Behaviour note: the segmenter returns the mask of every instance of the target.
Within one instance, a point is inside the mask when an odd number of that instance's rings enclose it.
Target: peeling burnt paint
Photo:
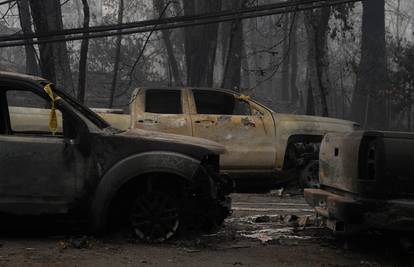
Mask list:
[[[243,118],[242,117],[241,121],[244,126],[251,127],[256,127],[256,124],[247,117]]]

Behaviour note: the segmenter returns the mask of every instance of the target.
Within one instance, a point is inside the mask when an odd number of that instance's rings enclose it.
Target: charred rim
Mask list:
[[[160,192],[149,192],[141,195],[137,197],[132,206],[130,214],[130,220],[131,226],[135,234],[142,240],[156,242],[161,242],[171,238],[176,234],[180,223],[179,218],[179,213],[178,202],[171,196],[166,193]]]
[[[319,176],[319,161],[317,160],[313,160],[307,164],[301,172],[300,175],[300,186],[303,188],[318,188],[320,187]]]

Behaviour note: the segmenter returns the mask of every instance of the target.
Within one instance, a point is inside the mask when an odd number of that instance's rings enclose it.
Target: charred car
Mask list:
[[[164,240],[172,236],[181,229],[198,224],[208,227],[220,224],[229,213],[231,184],[227,178],[219,175],[219,157],[224,150],[222,146],[214,142],[202,139],[135,129],[127,131],[122,131],[112,127],[100,117],[42,78],[14,73],[0,72],[0,212],[20,215],[63,214],[81,220],[87,219],[95,232],[101,233],[113,226],[129,224],[138,237],[147,240]]]
[[[277,113],[244,95],[229,90],[205,88],[139,88],[134,93],[131,102],[129,115],[105,114],[100,115],[122,128],[136,128],[203,138],[215,141],[225,146],[226,152],[220,159],[221,171],[236,180],[237,190],[241,192],[254,191],[258,192],[280,187],[300,176],[300,184],[304,187],[317,187],[319,183],[318,178],[318,167],[319,145],[324,135],[329,132],[352,132],[356,126],[353,122],[337,119]]]
[[[320,154],[320,189],[305,189],[305,197],[308,203],[315,208],[317,213],[326,218],[328,227],[338,233],[354,233],[369,228],[391,230],[414,230],[414,134],[409,133],[368,131],[358,131],[347,134],[327,134],[322,143]]]

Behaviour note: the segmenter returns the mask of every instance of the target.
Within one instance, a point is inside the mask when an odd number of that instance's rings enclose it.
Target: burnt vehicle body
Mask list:
[[[201,221],[219,225],[229,213],[230,202],[228,195],[231,190],[231,183],[225,178],[219,175],[219,156],[223,151],[223,146],[207,140],[139,130],[121,131],[113,128],[94,113],[74,100],[42,78],[0,71],[0,212],[22,215],[57,214],[66,214],[81,219],[88,219],[94,231],[100,233],[107,230],[109,226],[124,222],[129,222],[136,234],[143,239],[164,240],[174,235],[181,227]],[[36,112],[43,110],[58,119],[55,131],[49,131],[54,119],[38,120],[34,124],[31,116],[38,118]],[[33,112],[23,116],[15,111],[22,107]]]
[[[348,134],[326,134],[321,146],[320,157],[320,173],[321,189],[305,189],[305,197],[308,203],[315,208],[318,213],[327,219],[327,226],[338,233],[352,233],[368,228],[410,231],[414,230],[414,134],[393,132],[373,132],[358,131]]]
[[[350,121],[328,118],[277,113],[249,97],[230,90],[209,88],[177,87],[179,88],[137,88],[130,102],[130,115],[118,114],[99,113],[102,117],[123,129],[134,128],[203,138],[217,142],[225,146],[226,151],[220,158],[220,171],[235,180],[237,192],[265,192],[275,188],[280,188],[300,177],[299,182],[303,187],[318,187],[318,165],[319,145],[324,135],[329,132],[352,132],[357,125]]]

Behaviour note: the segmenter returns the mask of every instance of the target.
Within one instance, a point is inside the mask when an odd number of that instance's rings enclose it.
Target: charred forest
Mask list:
[[[414,3],[408,0],[380,0],[346,1],[342,4],[319,6],[302,10],[291,6],[273,13],[244,16],[244,11],[265,5],[291,2],[303,4],[310,1],[242,0],[181,0],[177,1],[157,0],[134,1],[130,0],[21,0],[1,2],[0,32],[3,45],[0,49],[0,62],[2,70],[17,71],[42,76],[61,86],[65,91],[90,107],[127,109],[134,88],[145,86],[176,87],[186,86],[199,87],[226,88],[251,96],[277,112],[313,115],[346,119],[358,122],[365,129],[413,131],[414,49],[413,37],[414,25]],[[198,16],[220,14],[227,11],[235,11],[233,17],[206,23],[202,21],[180,27],[159,27],[163,20],[178,17],[191,18],[194,23]],[[156,23],[145,31],[128,33],[119,28],[107,36],[91,37],[94,28],[115,25],[124,25],[141,21],[152,21]],[[76,40],[70,38],[57,40],[61,35],[52,34],[72,29],[80,30]],[[19,45],[9,45],[4,38],[23,36]]]

